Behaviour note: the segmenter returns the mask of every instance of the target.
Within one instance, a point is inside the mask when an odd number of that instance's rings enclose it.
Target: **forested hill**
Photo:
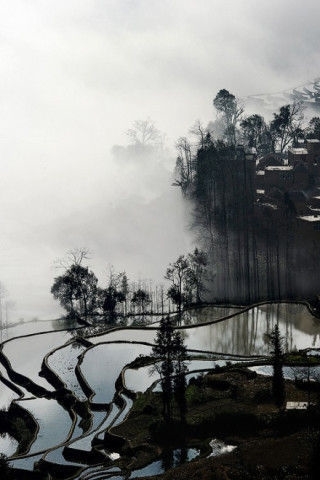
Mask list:
[[[176,185],[180,186],[184,196],[193,203],[193,227],[197,233],[201,247],[209,253],[211,274],[208,280],[208,300],[248,303],[260,300],[293,299],[315,299],[319,291],[320,277],[318,266],[320,255],[320,231],[318,196],[320,186],[320,119],[315,117],[305,125],[301,104],[295,103],[282,106],[279,111],[273,114],[273,120],[268,123],[258,114],[246,116],[242,107],[235,97],[226,90],[221,90],[214,99],[214,105],[218,113],[217,120],[204,127],[199,123],[191,130],[198,140],[179,139],[177,144],[179,152],[176,167]]]

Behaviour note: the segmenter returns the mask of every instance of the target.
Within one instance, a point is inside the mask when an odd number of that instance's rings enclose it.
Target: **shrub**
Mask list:
[[[187,387],[186,394],[187,403],[190,405],[196,405],[204,402],[207,396],[206,395],[204,389],[197,386],[197,385],[192,384]]]
[[[0,453],[0,477],[7,480],[13,479],[13,473],[10,467],[8,459],[4,454]]]
[[[259,390],[254,396],[254,402],[259,403],[269,403],[272,399],[272,395],[270,389],[261,389],[263,390]]]
[[[261,426],[261,422],[259,418],[255,415],[250,413],[244,412],[221,412],[216,415],[214,422],[214,429],[217,434],[222,434],[226,435],[230,434],[239,433],[243,434],[243,435],[256,433]]]
[[[216,390],[225,391],[230,389],[232,387],[231,386],[230,382],[221,379],[217,379],[211,376],[207,376],[206,378],[205,376],[205,384],[209,387]]]

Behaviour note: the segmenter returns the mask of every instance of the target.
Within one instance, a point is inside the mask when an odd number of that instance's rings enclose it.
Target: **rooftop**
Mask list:
[[[320,215],[307,215],[305,216],[299,216],[298,218],[301,220],[308,222],[320,222]]]
[[[300,409],[304,410],[308,408],[308,402],[295,402],[291,401],[286,403],[286,410],[291,410],[295,409],[302,410]]]
[[[296,148],[292,147],[288,149],[288,153],[289,152],[296,155],[307,155],[308,153],[307,149],[305,148]]]
[[[262,203],[259,205],[270,208],[273,210],[278,210],[278,208],[275,204],[269,203]]]
[[[293,166],[269,166],[265,168],[265,170],[272,171],[289,171],[293,170]]]

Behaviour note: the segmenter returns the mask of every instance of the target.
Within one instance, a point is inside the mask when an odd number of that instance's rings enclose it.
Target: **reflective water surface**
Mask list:
[[[93,348],[89,349],[86,353],[80,368],[84,377],[93,391],[95,392],[91,400],[99,403],[107,403],[111,402],[115,392],[115,382],[124,367],[141,354],[148,355],[151,351],[150,347],[137,344],[118,344],[99,344]]]
[[[13,455],[16,451],[18,446],[18,442],[12,437],[7,433],[3,434],[0,434],[0,452],[4,454],[9,457]]]
[[[18,400],[19,405],[30,412],[39,424],[39,431],[34,442],[32,444],[28,454],[35,454],[41,451],[43,451],[67,440],[68,435],[72,427],[72,422],[70,417],[66,410],[54,400],[48,400],[44,398],[36,398],[29,400]]]
[[[49,390],[53,390],[53,387],[43,377],[39,376],[43,359],[48,352],[57,347],[67,342],[71,336],[70,332],[62,331],[57,331],[38,335],[12,339],[3,346],[3,352],[10,361],[12,368],[17,372],[24,375],[29,378],[35,383],[40,385]]]
[[[215,352],[238,355],[269,355],[270,345],[268,341],[268,336],[277,321],[279,322],[280,333],[285,339],[285,350],[293,350],[320,347],[320,320],[313,316],[305,305],[284,303],[282,304],[270,304],[259,307],[255,307],[244,313],[238,314],[228,320],[217,323],[188,327],[182,327],[180,330],[187,348],[202,351]],[[156,330],[150,329],[125,329],[113,331],[108,334],[89,338],[91,342],[96,343],[103,341],[131,341],[153,343],[156,335]],[[199,321],[203,316],[203,309],[193,311],[195,318],[198,314]],[[209,322],[210,310],[208,306],[205,312],[206,321]],[[231,314],[235,312],[230,309]]]
[[[134,470],[128,479],[132,479],[147,476],[152,476],[161,474],[170,469],[178,466],[195,458],[200,455],[200,450],[190,448],[173,449],[168,449],[163,452],[160,460],[153,462],[146,466],[140,469]]]
[[[79,383],[75,373],[75,368],[78,362],[78,358],[87,348],[76,341],[72,343],[55,351],[47,357],[47,362],[49,366],[60,378],[64,382],[66,386],[69,390],[73,391],[77,398],[82,401],[85,401],[87,397],[84,393]]]
[[[3,383],[2,383],[0,378],[0,410],[8,410],[9,407],[12,401],[13,400],[18,398],[18,395],[12,390]],[[1,448],[0,451],[1,453]]]
[[[59,330],[67,325],[67,321],[54,322],[50,321],[15,325],[10,332],[17,334],[30,332],[37,328],[48,332],[30,337],[23,337],[11,340],[4,345],[3,350],[15,370],[50,390],[55,390],[39,373],[43,358],[48,354],[48,364],[81,401],[87,399],[74,372],[80,356],[80,369],[85,380],[94,392],[90,402],[108,405],[113,400],[116,390],[116,382],[123,368],[140,355],[149,355],[157,332],[155,324],[144,328],[121,328],[95,336],[91,334],[104,330],[106,325],[88,327],[76,332],[58,331],[50,332],[46,330]],[[320,347],[320,320],[314,317],[304,305],[283,303],[259,306],[242,313],[237,308],[209,307],[187,311],[178,327],[183,337],[186,345],[193,355],[210,354],[210,358],[192,359],[188,364],[187,380],[198,370],[205,371],[230,362],[253,360],[255,356],[270,355],[268,335],[277,321],[287,350],[312,349],[315,353]],[[103,439],[106,429],[123,421],[132,407],[132,401],[119,391],[124,403],[122,409],[112,403],[110,411],[96,411],[91,408],[92,422],[84,435],[79,416],[70,439],[72,424],[69,414],[54,400],[39,398],[17,401],[20,405],[30,411],[39,422],[40,429],[29,453],[37,455],[12,461],[16,467],[32,470],[34,462],[41,458],[36,453],[57,447],[45,455],[49,461],[67,466],[78,464],[65,460],[62,447],[57,446],[68,439],[68,447],[90,452],[92,441],[95,437]],[[167,451],[162,458],[139,470],[132,472],[130,478],[137,478],[144,475],[155,475],[198,455],[196,449],[180,449]],[[136,369],[128,367],[123,374],[125,386],[135,392],[144,391],[155,381],[159,379],[159,374],[149,375],[150,366]],[[304,378],[308,375],[316,380],[320,379],[320,368],[284,367],[285,378]],[[10,402],[18,396],[0,381],[0,408],[9,408]],[[10,443],[12,439],[5,437],[0,442],[0,451],[13,456],[16,445]],[[254,367],[257,372],[268,375],[272,372],[272,366]],[[77,336],[87,337],[92,342],[87,345],[77,342]],[[97,478],[104,478],[104,472],[111,473],[109,468],[104,470],[97,468]],[[218,322],[222,317],[233,314],[232,318]],[[149,346],[138,343],[108,343],[117,342],[146,342]],[[6,376],[5,368],[0,366],[1,372]],[[124,478],[116,471],[115,478]]]

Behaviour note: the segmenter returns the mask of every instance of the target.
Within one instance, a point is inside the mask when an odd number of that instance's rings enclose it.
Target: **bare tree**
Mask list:
[[[85,247],[78,247],[68,250],[66,256],[63,258],[59,258],[54,261],[54,266],[57,268],[62,268],[66,270],[72,266],[72,265],[81,266],[85,260],[89,260],[90,259],[90,255],[91,253],[89,249]]]
[[[192,183],[194,175],[194,169],[193,160],[192,147],[189,141],[186,137],[180,137],[176,143],[176,147],[178,151],[178,156],[176,162],[175,173],[177,177],[174,182],[174,186],[180,186],[185,194],[189,187]]]
[[[194,135],[197,139],[198,146],[203,149],[205,145],[206,138],[209,132],[208,131],[203,125],[200,120],[197,120],[192,126],[189,130],[190,134]]]
[[[163,142],[163,136],[159,130],[155,126],[154,122],[149,118],[145,120],[137,120],[133,122],[133,127],[127,130],[126,134],[130,139],[133,144],[146,146],[147,145],[161,145]]]

